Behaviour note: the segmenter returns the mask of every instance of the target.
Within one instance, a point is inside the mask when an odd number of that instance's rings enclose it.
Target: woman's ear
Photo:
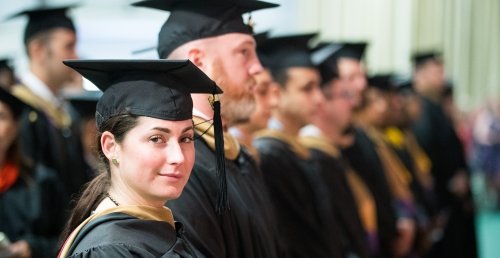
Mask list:
[[[119,158],[119,152],[120,148],[118,144],[115,139],[114,135],[110,132],[106,131],[102,133],[100,140],[102,150],[105,156],[110,160],[114,159]]]

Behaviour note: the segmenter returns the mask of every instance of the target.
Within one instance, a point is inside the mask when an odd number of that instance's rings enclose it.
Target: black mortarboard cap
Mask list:
[[[382,91],[390,91],[395,90],[395,86],[393,85],[393,81],[394,75],[392,74],[376,74],[378,75],[370,76],[368,79],[368,87],[370,87],[378,89]]]
[[[253,34],[254,38],[256,41],[257,45],[261,42],[268,38],[269,31],[266,31],[262,32]],[[146,47],[132,51],[132,53],[133,55],[140,54],[152,51],[157,49],[157,46],[149,46],[151,47]]]
[[[263,32],[262,32],[254,34],[254,38],[256,42],[257,48],[257,53],[259,60],[261,63],[263,67],[268,67],[268,61],[266,57],[259,51],[259,46],[265,43],[265,41],[269,39],[269,31],[265,31]]]
[[[311,50],[308,43],[318,34],[314,33],[309,33],[307,34],[303,34],[291,35],[269,38],[256,47],[260,57],[261,55],[265,61],[265,66],[275,71],[292,67],[315,67],[311,59]]]
[[[128,113],[139,116],[146,116],[160,119],[176,121],[192,119],[192,101],[190,93],[206,93],[217,94],[222,93],[219,87],[198,68],[188,60],[68,60],[63,62],[78,72],[93,83],[104,92],[97,104],[96,121],[98,128],[108,119],[121,114]]]
[[[441,60],[441,53],[440,53],[436,51],[423,51],[421,52],[417,52],[413,54],[412,59],[414,66],[417,67],[424,64],[425,63],[430,60]]]
[[[81,118],[94,118],[95,116],[97,103],[103,93],[100,91],[90,91],[84,90],[79,92],[66,95],[65,97],[71,104],[73,108],[77,111]]]
[[[405,94],[412,93],[414,92],[413,87],[413,83],[412,78],[405,76],[398,75],[394,75],[390,80],[391,84],[395,88],[393,89],[399,93]]]
[[[178,47],[188,42],[199,39],[210,37],[218,36],[229,33],[238,33],[253,34],[252,25],[243,23],[242,14],[249,12],[267,8],[276,7],[280,5],[262,1],[252,0],[145,0],[133,4],[134,6],[147,7],[172,12],[160,30],[158,40],[158,53],[160,58],[165,58],[174,50]]]
[[[24,102],[18,98],[13,95],[5,89],[1,87],[0,88],[0,102],[2,102],[9,106],[13,114],[14,118],[18,118],[22,112],[24,108],[28,107],[28,105]]]
[[[71,30],[76,31],[73,21],[68,17],[66,13],[69,8],[75,7],[75,5],[67,5],[65,6],[53,7],[49,7],[45,6],[39,7],[33,9],[25,10],[16,14],[11,17],[16,17],[20,16],[27,15],[29,19],[25,29],[24,36],[24,42],[26,46],[32,37],[40,32],[46,31],[57,28],[66,28]]]
[[[339,43],[343,45],[342,46],[336,53],[336,54],[331,57],[337,60],[340,58],[347,58],[354,59],[360,61],[362,60],[366,49],[367,43],[365,42],[353,42],[351,43]]]
[[[4,69],[6,70],[13,71],[13,69],[11,65],[11,60],[7,58],[3,59],[0,59],[0,70],[4,70]]]
[[[320,72],[322,80],[322,85],[326,85],[330,81],[335,78],[338,78],[338,67],[336,61],[331,58],[336,55],[336,53],[342,49],[342,45],[335,43],[321,42],[313,49],[312,56],[312,61],[318,68]]]

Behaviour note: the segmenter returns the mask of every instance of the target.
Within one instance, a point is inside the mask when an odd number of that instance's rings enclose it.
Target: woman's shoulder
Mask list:
[[[114,212],[97,218],[85,225],[78,234],[73,243],[73,247],[71,252],[72,256],[92,252],[96,253],[97,258],[99,253],[104,253],[109,257],[115,257],[113,254],[119,255],[124,252],[139,253],[143,251],[144,255],[139,257],[149,257],[145,254],[152,254],[152,257],[158,257],[167,252],[176,243],[177,235],[174,228],[168,222],[149,220],[143,220],[121,212]]]
[[[152,257],[157,257],[152,253],[142,248],[130,245],[123,244],[117,243],[108,243],[102,245],[90,247],[90,248],[76,252],[74,252],[68,256],[69,258],[86,257],[145,257],[143,258]]]

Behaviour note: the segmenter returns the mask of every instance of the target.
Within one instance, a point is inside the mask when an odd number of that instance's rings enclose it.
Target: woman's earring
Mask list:
[[[119,162],[116,158],[112,158],[111,162],[112,160],[112,164],[114,164],[116,166],[120,165],[119,164]]]

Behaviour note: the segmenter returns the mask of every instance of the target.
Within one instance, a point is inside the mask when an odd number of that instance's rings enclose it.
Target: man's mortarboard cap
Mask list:
[[[414,54],[413,53],[412,60],[415,68],[422,65],[428,61],[431,60],[441,60],[442,56],[441,53],[440,53],[436,51],[427,51],[423,52],[418,52]]]
[[[249,12],[267,8],[276,7],[280,5],[262,1],[252,0],[145,0],[133,4],[134,6],[147,7],[172,12],[160,30],[158,40],[158,53],[160,58],[165,58],[174,50],[178,47],[188,42],[199,39],[223,35],[229,33],[238,33],[253,34],[252,25],[243,23],[242,14]]]
[[[268,38],[269,31],[266,31],[262,32],[253,34],[255,40],[257,44],[258,45],[260,41],[261,42]],[[133,55],[140,54],[152,51],[157,49],[157,48],[156,44],[155,46],[152,46],[139,49],[132,51],[132,53]]]
[[[13,114],[14,118],[18,118],[22,112],[24,108],[29,107],[26,103],[21,100],[13,95],[5,89],[1,87],[0,88],[0,102],[2,102],[6,104],[11,110]]]
[[[335,54],[342,49],[342,45],[335,43],[321,42],[313,49],[312,56],[312,61],[318,68],[320,72],[322,80],[322,85],[326,84],[333,79],[338,78],[338,67],[336,61],[332,61],[331,57],[335,55]]]
[[[395,75],[390,78],[390,81],[394,89],[399,93],[406,94],[410,93],[414,93],[413,84],[412,78],[410,77],[399,75]]]
[[[73,108],[77,111],[81,118],[95,118],[96,106],[98,101],[103,93],[100,91],[90,91],[84,90],[79,92],[66,95],[65,97],[71,104]]]
[[[264,61],[265,59],[264,65],[275,71],[292,67],[312,67],[316,66],[312,63],[309,42],[318,34],[314,33],[309,33],[307,34],[303,34],[291,35],[269,38],[257,46],[257,51]]]
[[[11,17],[18,17],[24,15],[28,15],[28,22],[25,29],[24,34],[24,42],[26,46],[32,37],[37,34],[41,32],[46,31],[57,28],[66,28],[71,30],[76,31],[73,21],[68,17],[66,13],[68,9],[75,7],[75,5],[66,5],[68,6],[52,7],[48,7],[44,6],[22,11]]]
[[[395,90],[395,85],[394,87],[393,81],[394,75],[392,74],[377,74],[379,75],[370,76],[368,79],[368,87],[375,88],[385,92]]]
[[[69,60],[63,62],[78,72],[93,83],[104,92],[97,104],[96,111],[96,121],[98,129],[106,120],[118,115],[128,113],[139,116],[146,116],[160,119],[176,121],[192,119],[192,109],[193,105],[190,93],[205,93],[218,94],[222,92],[211,79],[188,60]]]
[[[354,59],[360,61],[362,60],[367,46],[367,43],[363,42],[358,42],[356,43],[342,43],[341,42],[342,46],[336,53],[336,54],[331,57],[332,58],[337,61],[341,58],[347,58]]]

